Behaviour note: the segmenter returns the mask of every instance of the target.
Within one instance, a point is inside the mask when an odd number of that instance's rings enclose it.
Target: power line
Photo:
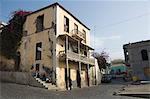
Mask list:
[[[98,29],[104,29],[105,28],[114,26],[120,24],[134,20],[138,19],[142,17],[150,15],[150,11],[149,13],[147,13],[140,15],[130,18],[117,22],[106,25]]]
[[[142,17],[150,15],[150,12],[147,13],[133,17],[127,19],[117,22],[106,25],[98,29],[105,29],[106,28],[115,26],[120,24],[134,20],[138,19]],[[94,26],[94,42],[93,46],[94,44],[94,50],[95,48],[95,27],[97,26]]]

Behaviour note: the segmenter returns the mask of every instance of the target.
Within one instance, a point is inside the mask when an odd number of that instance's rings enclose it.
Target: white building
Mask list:
[[[132,72],[132,76],[136,76],[141,80],[143,80],[150,79],[150,40],[148,40],[144,41],[138,42],[126,44],[123,46],[125,59],[126,63],[127,64],[131,66]]]

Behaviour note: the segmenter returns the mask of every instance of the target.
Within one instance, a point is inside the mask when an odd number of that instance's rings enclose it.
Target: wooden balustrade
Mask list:
[[[94,65],[95,64],[95,60],[93,58],[89,58],[85,56],[81,55],[80,55],[77,53],[71,51],[67,51],[68,57],[69,60],[73,60],[77,62],[79,62],[79,61],[83,63],[88,64]],[[60,51],[59,55],[60,53],[60,58],[66,59],[64,58],[67,58],[63,56],[65,55],[66,57],[66,55],[65,51]]]

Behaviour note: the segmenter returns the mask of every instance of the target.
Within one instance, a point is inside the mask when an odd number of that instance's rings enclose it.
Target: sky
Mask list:
[[[150,40],[150,1],[148,0],[63,0],[59,1],[53,0],[1,0],[0,3],[0,21],[2,21],[7,22],[10,18],[11,14],[13,11],[21,9],[29,11],[34,11],[51,4],[57,2],[59,3],[80,20],[88,27],[92,30],[90,32],[91,40],[91,45],[95,50],[97,52],[105,51],[109,54],[110,60],[117,59],[124,59],[123,48],[122,49],[123,45],[124,44],[145,40]]]

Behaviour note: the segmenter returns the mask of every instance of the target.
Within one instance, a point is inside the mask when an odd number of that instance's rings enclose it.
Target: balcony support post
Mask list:
[[[66,36],[66,48],[65,46],[66,50],[65,48],[66,58],[66,64],[67,72],[66,77],[67,75],[66,82],[66,87],[68,91],[69,83],[69,72],[68,59],[68,36]]]
[[[81,86],[81,61],[79,61],[79,66],[78,70],[79,68],[80,80],[80,88]],[[80,41],[78,39],[78,48],[79,60],[81,59],[80,56],[81,58],[80,51]]]
[[[87,76],[88,86],[90,86],[90,81],[89,68],[89,62],[87,65]],[[89,58],[88,46],[87,48],[86,46],[86,50],[87,56],[85,57]]]

